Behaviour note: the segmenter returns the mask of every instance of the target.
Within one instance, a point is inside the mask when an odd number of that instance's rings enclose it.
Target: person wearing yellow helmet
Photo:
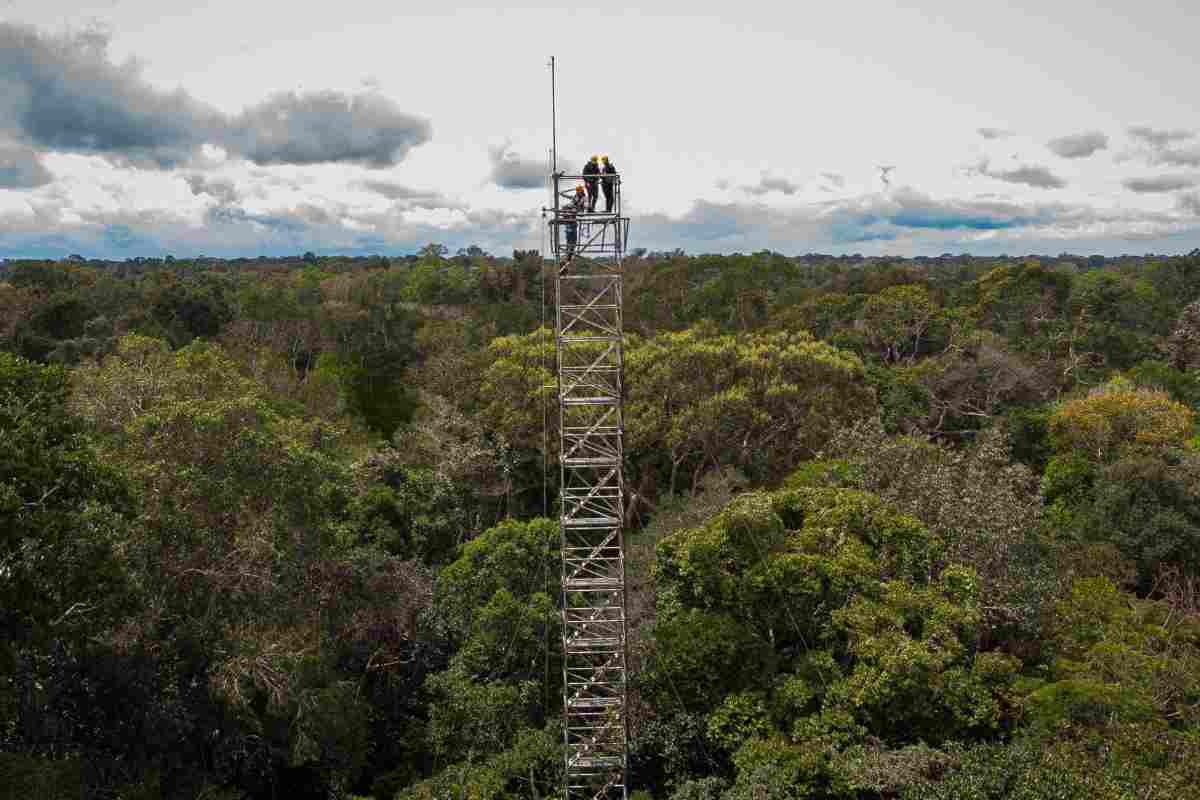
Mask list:
[[[582,170],[588,198],[588,212],[594,212],[598,196],[600,169],[599,161],[600,157],[594,154]]]
[[[605,212],[610,214],[613,210],[616,185],[616,177],[617,171],[607,155],[601,157],[603,166],[601,171],[604,177],[602,179],[602,186],[606,204]]]
[[[563,224],[565,229],[568,259],[573,256],[577,243],[578,215],[587,208],[587,198],[584,184],[578,184],[573,193],[569,191],[561,194],[567,201],[559,208],[559,215],[564,220]]]

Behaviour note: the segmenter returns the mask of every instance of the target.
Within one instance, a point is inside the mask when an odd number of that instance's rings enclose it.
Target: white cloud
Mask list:
[[[92,29],[72,35],[48,36],[31,27],[0,21],[0,68],[4,91],[0,93],[0,131],[17,141],[51,151],[92,154],[139,166],[175,167],[201,158],[203,145],[213,145],[258,164],[310,164],[335,162],[384,167],[399,163],[411,149],[431,139],[432,131],[429,121],[400,109],[393,101],[375,92],[349,94],[333,91],[279,93],[251,106],[236,116],[227,116],[180,89],[169,92],[158,89],[145,78],[136,62],[119,65],[110,59],[108,34]]]
[[[977,129],[977,133],[983,138],[989,140],[994,140],[1008,138],[1015,134],[1011,131],[999,128],[987,127],[982,127]]]
[[[1198,181],[1195,177],[1182,175],[1159,175],[1161,176],[1131,178],[1123,181],[1123,186],[1133,192],[1138,193],[1159,193],[1176,191],[1193,187],[1197,185]]]
[[[53,176],[43,163],[39,155],[34,149],[24,145],[12,143],[6,144],[0,142],[0,189],[31,189],[48,184],[53,180]]]
[[[1148,126],[1132,126],[1127,129],[1131,137],[1155,148],[1168,147],[1172,142],[1189,140],[1195,137],[1195,132],[1184,130],[1155,129]]]
[[[834,187],[839,189],[844,188],[846,184],[846,180],[844,176],[840,174],[832,172],[822,172],[819,176],[822,178]]]
[[[801,190],[802,185],[794,182],[785,177],[774,175],[764,172],[756,183],[741,186],[741,191],[751,195],[760,196],[775,192],[787,195],[793,195]]]
[[[981,159],[977,165],[966,169],[968,174],[985,176],[1010,183],[1025,185],[1040,189],[1061,189],[1068,185],[1066,181],[1044,166],[1030,165],[1021,166],[1010,169],[991,169],[989,159]]]
[[[1128,129],[1130,135],[1139,145],[1131,152],[1126,154],[1126,158],[1138,158],[1151,165],[1158,165],[1174,167],[1200,167],[1200,144],[1180,144],[1195,139],[1197,134],[1186,130],[1159,130],[1144,126],[1133,126]]]
[[[1108,147],[1108,136],[1098,131],[1092,131],[1051,139],[1046,146],[1055,154],[1061,157],[1071,159],[1088,157]]]

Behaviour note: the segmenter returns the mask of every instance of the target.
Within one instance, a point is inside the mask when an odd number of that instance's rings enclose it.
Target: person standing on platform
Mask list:
[[[582,170],[588,201],[587,212],[594,212],[598,197],[600,169],[599,160],[599,156],[593,155]]]
[[[618,173],[614,165],[610,162],[609,157],[606,155],[602,157],[603,166],[601,171],[604,176],[601,183],[606,203],[605,213],[611,213],[613,210],[616,186],[616,179],[610,176],[614,176]]]
[[[573,196],[568,192],[561,195],[569,199],[566,204],[559,210],[559,215],[564,221],[565,228],[568,260],[572,258],[576,249],[578,228],[577,218],[579,213],[583,212],[587,204],[584,185],[577,185]]]

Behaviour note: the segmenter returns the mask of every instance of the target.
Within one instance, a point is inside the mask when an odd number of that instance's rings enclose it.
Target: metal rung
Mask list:
[[[601,624],[595,624],[589,625],[581,624],[569,629],[568,644],[590,640],[594,641],[600,638],[600,634],[604,634],[604,638],[620,639],[620,631],[613,629],[619,627],[623,620],[614,620]]]
[[[603,723],[589,726],[568,727],[568,732],[576,737],[587,740],[582,744],[571,743],[581,751],[600,752],[611,751],[621,744],[624,740],[615,724],[620,718],[614,719],[611,712],[605,712],[605,717],[608,721]],[[612,735],[605,737],[601,737],[598,733],[608,733]]]
[[[593,397],[573,398],[563,397],[559,400],[563,405],[570,406],[593,405],[614,405],[619,402],[619,398],[614,396],[601,396],[597,397]]]
[[[575,638],[567,644],[567,653],[596,653],[615,654],[619,652],[623,644],[623,640],[620,636],[594,637]]]
[[[563,459],[563,463],[567,466],[614,466],[620,462],[620,458],[615,456],[595,456],[593,457],[575,457]]]
[[[622,647],[623,640],[619,637],[609,637],[599,638],[585,638],[577,639],[565,646],[568,653],[615,652]]]
[[[609,395],[592,395],[584,397],[579,397],[566,393],[560,395],[560,406],[573,408],[584,407],[590,408],[611,407],[618,405],[620,403],[620,399],[615,391]],[[599,387],[591,387],[593,390]]]
[[[619,578],[571,578],[563,581],[563,587],[569,590],[582,589],[596,589],[600,588],[613,589],[621,588],[624,582]]]
[[[590,697],[573,700],[568,700],[568,709],[603,708],[608,708],[621,705],[622,698],[618,697],[603,698]]]
[[[616,768],[622,768],[624,760],[622,756],[609,756],[607,757],[587,757],[572,762],[573,766],[595,769]],[[579,784],[572,784],[570,788],[584,790],[590,798],[594,787],[585,783]],[[617,789],[623,788],[623,784],[615,783],[610,785],[610,788]],[[596,777],[603,777],[602,774]]]
[[[618,736],[599,738],[596,734],[578,742],[573,742],[568,745],[577,755],[588,757],[619,757],[621,748],[624,742],[624,736]],[[615,726],[605,726],[610,729]]]
[[[610,706],[615,705],[618,699],[614,698],[614,703],[609,706],[592,709],[568,709],[567,727],[568,731],[579,734],[588,731],[602,730],[611,728],[615,719],[620,719],[619,713],[615,715]]]
[[[586,687],[599,685],[594,681],[584,680],[582,681],[568,681],[566,685],[569,687],[575,687],[582,686]],[[621,665],[614,665],[605,668],[605,672],[623,672],[625,668]],[[603,683],[619,686],[623,685],[623,681],[606,681]]]
[[[564,527],[575,528],[600,527],[613,527],[621,521],[615,517],[563,517],[560,522]]]

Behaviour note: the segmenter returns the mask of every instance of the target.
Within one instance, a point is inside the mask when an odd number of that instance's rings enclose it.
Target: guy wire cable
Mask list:
[[[553,593],[549,589],[549,571],[547,560],[543,555],[543,578],[542,585],[548,599],[547,608],[543,626],[543,651],[544,669],[543,680],[544,694],[543,703],[546,716],[550,714],[550,693],[549,680],[550,668],[549,633]],[[546,330],[545,272],[547,242],[547,226],[545,222],[545,209],[541,213],[540,231],[541,235],[539,255],[538,276],[540,295],[541,322],[538,333],[539,337],[543,336]],[[546,392],[542,390],[542,467],[543,489],[543,518],[548,518],[548,417]],[[540,359],[543,375],[546,370],[546,359],[545,348],[540,348]],[[551,184],[548,188],[553,189]]]
[[[541,321],[538,334],[539,338],[544,335],[546,328],[545,271],[547,240],[547,227],[544,223],[545,215],[545,208],[540,215],[543,221],[540,225],[541,241],[539,255],[540,259],[538,276],[539,284]],[[543,386],[541,407],[542,413],[542,459],[543,517],[548,517],[548,417],[546,393]],[[539,347],[539,363],[543,374],[547,371],[545,347]],[[548,188],[553,191],[549,183]]]

